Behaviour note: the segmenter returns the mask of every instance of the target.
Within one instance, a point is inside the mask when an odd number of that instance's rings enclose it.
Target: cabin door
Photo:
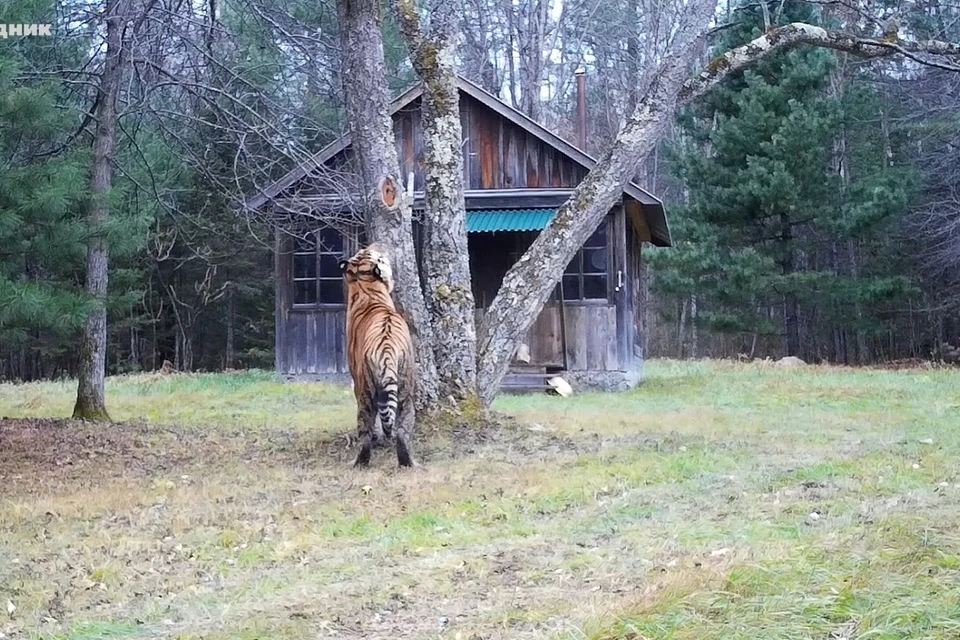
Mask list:
[[[561,325],[560,304],[555,302],[548,302],[529,330],[525,341],[529,350],[530,358],[530,365],[554,368],[564,368],[563,337],[563,329]]]

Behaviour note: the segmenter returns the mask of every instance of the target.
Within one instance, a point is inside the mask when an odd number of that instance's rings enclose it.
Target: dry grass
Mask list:
[[[596,640],[662,638],[958,638],[960,626],[960,371],[939,370],[770,369],[757,364],[653,362],[643,387],[627,394],[502,398],[497,407],[519,421],[485,433],[432,434],[418,443],[427,465],[417,472],[398,472],[393,457],[382,451],[367,472],[350,469],[353,399],[341,388],[277,382],[269,373],[112,378],[107,401],[120,424],[104,428],[48,418],[69,413],[72,385],[54,383],[0,387],[0,522],[0,632],[10,637],[86,640],[105,638],[251,639],[256,638],[555,638]]]

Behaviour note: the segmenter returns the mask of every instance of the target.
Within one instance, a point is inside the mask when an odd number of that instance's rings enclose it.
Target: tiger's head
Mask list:
[[[389,255],[385,247],[379,243],[375,243],[359,251],[350,258],[341,260],[339,264],[349,288],[359,287],[364,292],[370,294],[381,293],[385,291],[388,295],[392,293],[394,286],[394,280]]]

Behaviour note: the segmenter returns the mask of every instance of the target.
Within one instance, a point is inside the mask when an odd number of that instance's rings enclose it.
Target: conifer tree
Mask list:
[[[56,375],[51,363],[72,352],[76,333],[90,309],[79,285],[78,276],[82,268],[84,227],[80,213],[85,205],[87,153],[68,148],[69,134],[76,126],[76,112],[60,108],[68,98],[54,79],[34,80],[28,70],[48,67],[54,60],[69,61],[73,52],[66,47],[58,49],[36,38],[22,38],[16,42],[6,39],[0,49],[0,366],[0,375],[31,378]],[[0,23],[20,24],[43,9],[43,2],[21,1],[0,5]]]
[[[853,135],[869,100],[865,90],[839,96],[829,91],[838,58],[834,52],[809,47],[768,56],[753,68],[732,76],[680,116],[682,142],[673,149],[676,172],[688,188],[688,202],[673,213],[679,250],[651,252],[660,292],[697,297],[701,323],[717,331],[782,336],[784,354],[811,357],[803,339],[813,325],[813,317],[837,327],[870,324],[854,312],[855,302],[878,306],[908,290],[907,283],[881,264],[876,272],[840,268],[832,253],[849,238],[869,238],[904,207],[909,196],[907,178],[868,152],[876,145],[862,134]],[[716,47],[722,51],[762,34],[763,10],[752,4],[740,9],[741,24],[729,30]],[[786,2],[780,20],[815,22],[814,8],[805,3]],[[842,138],[858,147],[839,156],[837,142]],[[767,15],[774,15],[780,3],[771,3]],[[845,163],[857,164],[851,174]]]

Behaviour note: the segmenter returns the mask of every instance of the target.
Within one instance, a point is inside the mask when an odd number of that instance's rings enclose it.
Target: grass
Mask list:
[[[759,364],[650,362],[645,384],[626,394],[502,397],[495,406],[518,422],[484,433],[422,434],[417,444],[426,466],[417,472],[397,472],[394,457],[382,451],[369,471],[352,470],[353,394],[341,387],[279,381],[269,373],[119,377],[108,380],[107,405],[119,425],[97,426],[63,420],[72,408],[73,383],[0,385],[0,581],[0,631],[5,637],[66,640],[113,638],[235,639],[316,637],[611,640],[730,638],[958,638],[960,630],[960,370],[894,371],[821,367],[785,370]]]
[[[212,425],[224,432],[285,428],[317,430],[331,432],[342,430],[354,410],[353,392],[347,388],[329,385],[284,382],[272,373],[261,371],[241,371],[228,374],[133,375],[108,378],[107,385],[108,410],[114,420],[208,429]],[[63,381],[0,386],[0,413],[13,417],[33,417],[70,416],[75,398],[75,381]]]

